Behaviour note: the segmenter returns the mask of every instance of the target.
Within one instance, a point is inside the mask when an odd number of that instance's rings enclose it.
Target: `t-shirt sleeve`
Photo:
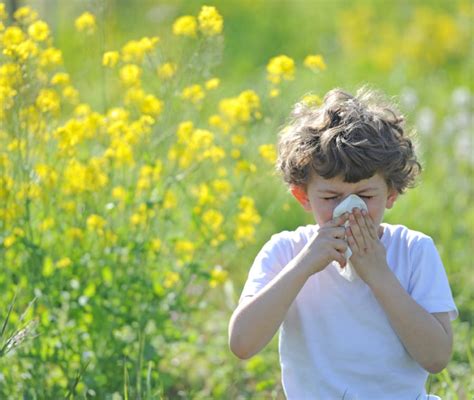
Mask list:
[[[286,236],[284,231],[272,236],[268,242],[266,242],[257,255],[251,267],[245,284],[241,294],[239,302],[246,296],[252,296],[256,294],[270,282],[283,268],[291,259],[291,246],[290,242]]]
[[[412,254],[412,262],[413,268],[409,284],[408,291],[412,298],[426,310],[430,313],[448,312],[451,320],[457,319],[458,311],[453,298],[446,272],[439,254],[432,239],[427,236],[421,238],[415,243]]]

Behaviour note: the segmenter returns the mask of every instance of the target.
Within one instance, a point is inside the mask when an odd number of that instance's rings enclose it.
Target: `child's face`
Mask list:
[[[294,196],[302,205],[306,211],[311,212],[319,225],[322,225],[332,219],[333,211],[341,201],[351,194],[355,194],[364,200],[368,208],[368,212],[377,227],[382,221],[385,209],[392,207],[398,195],[397,191],[393,189],[389,189],[383,177],[379,173],[373,176],[355,183],[344,182],[342,177],[338,176],[330,179],[325,179],[320,176],[313,174],[308,183],[306,192],[302,187],[292,187],[291,191]]]

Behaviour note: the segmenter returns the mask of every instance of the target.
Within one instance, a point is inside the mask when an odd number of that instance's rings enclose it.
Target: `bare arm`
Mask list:
[[[388,267],[386,273],[382,274],[380,279],[373,281],[370,286],[375,296],[385,311],[394,329],[410,355],[426,370],[431,373],[437,373],[443,370],[451,358],[453,337],[448,313],[442,313],[430,314],[411,298]]]
[[[307,279],[307,274],[302,270],[300,260],[294,259],[263,289],[256,296],[244,298],[232,315],[229,326],[229,345],[234,354],[243,359],[249,358],[260,351],[272,338],[281,324],[291,304],[303,286]]]
[[[346,217],[342,217],[337,220],[321,227],[315,236],[291,262],[287,264],[277,276],[264,288],[256,295],[244,299],[235,310],[230,320],[229,327],[229,346],[233,353],[241,359],[247,359],[259,352],[272,338],[282,323],[290,306],[309,277],[313,274],[322,270],[334,259],[345,265],[344,252],[348,244],[343,240],[344,234],[344,228],[339,226],[345,222]]]
[[[407,351],[423,368],[431,373],[437,373],[444,369],[451,357],[453,337],[448,313],[440,313],[430,314],[413,299],[402,286],[387,264],[385,250],[377,235],[377,230],[369,216],[357,210],[350,218],[350,228],[347,229],[348,241],[353,253],[351,260],[359,275],[368,285],[387,315],[393,328],[404,345]]]

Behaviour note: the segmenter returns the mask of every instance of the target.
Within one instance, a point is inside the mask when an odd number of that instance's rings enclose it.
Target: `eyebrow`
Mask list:
[[[366,188],[365,188],[355,191],[355,193],[363,193],[371,191],[376,191],[377,188],[373,187],[368,187]],[[318,191],[322,193],[334,194],[338,194],[341,192],[330,189],[322,189]]]

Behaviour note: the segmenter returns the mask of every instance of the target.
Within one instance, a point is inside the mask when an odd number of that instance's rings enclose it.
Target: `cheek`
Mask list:
[[[324,201],[325,202],[320,201],[316,201],[318,202],[313,203],[313,208],[312,206],[314,216],[315,216],[318,223],[318,224],[322,224],[332,220],[333,211],[337,205],[338,204],[330,202]]]
[[[369,215],[371,218],[375,223],[379,223],[381,220],[383,216],[384,211],[384,207],[383,206],[381,207],[379,203],[369,201],[367,204],[369,212]]]

